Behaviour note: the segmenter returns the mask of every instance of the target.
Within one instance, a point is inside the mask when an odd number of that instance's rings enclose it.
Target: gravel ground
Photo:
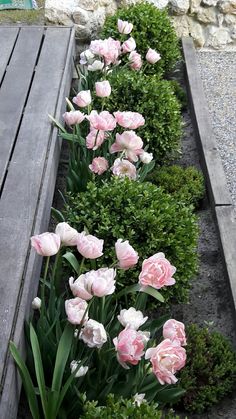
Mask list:
[[[236,111],[236,51],[227,52],[211,51],[198,51],[197,54],[199,69],[203,83],[211,118],[211,122],[226,175],[227,181],[232,197],[234,203],[236,206],[236,125],[235,121]]]

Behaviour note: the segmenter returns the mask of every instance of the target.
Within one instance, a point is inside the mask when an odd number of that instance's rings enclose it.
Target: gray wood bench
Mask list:
[[[8,349],[9,340],[13,340],[24,354],[24,321],[29,315],[32,299],[36,297],[42,260],[30,247],[30,236],[47,231],[55,185],[60,149],[60,142],[57,137],[57,131],[49,121],[48,114],[52,114],[58,119],[64,110],[65,98],[69,93],[72,76],[74,47],[74,34],[72,28],[60,27],[0,27],[0,418],[16,418],[21,383]]]

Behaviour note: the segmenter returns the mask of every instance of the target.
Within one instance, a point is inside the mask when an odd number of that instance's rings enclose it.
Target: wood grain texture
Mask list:
[[[13,339],[23,352],[24,348],[23,329],[24,319],[28,316],[31,302],[37,292],[38,283],[42,260],[29,246],[30,236],[47,230],[54,190],[60,151],[60,142],[57,138],[57,131],[52,126],[48,118],[48,113],[52,114],[59,118],[65,106],[65,95],[68,97],[72,75],[72,57],[74,45],[74,34],[71,28],[52,28],[45,29],[45,37],[21,125],[4,186],[0,207],[0,223],[2,228],[4,240],[0,246],[0,256],[3,266],[0,276],[0,323],[0,342],[4,344],[0,349],[0,364],[5,366],[0,370],[1,374],[2,393],[0,404],[0,418],[3,413],[14,419],[16,415],[20,384],[18,384],[16,369],[7,349],[9,339]],[[3,260],[11,255],[11,264]],[[15,237],[10,243],[8,237]]]
[[[226,179],[219,153],[217,149],[216,140],[212,129],[208,107],[202,83],[198,69],[196,54],[192,38],[182,38],[182,42],[186,71],[188,90],[192,114],[192,118],[197,136],[199,149],[201,157],[201,163],[206,175],[210,199],[213,206],[222,205],[232,205],[232,200],[227,187]]]
[[[12,27],[4,28],[0,27],[0,80],[0,85],[2,82],[2,80],[7,68],[8,63],[12,53],[14,49],[15,42],[19,31],[19,28]]]

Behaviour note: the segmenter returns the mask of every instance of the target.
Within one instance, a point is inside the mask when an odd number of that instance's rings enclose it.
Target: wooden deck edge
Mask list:
[[[218,150],[215,137],[213,132],[207,103],[204,92],[202,81],[199,73],[196,54],[192,38],[182,38],[182,43],[186,72],[187,86],[192,118],[192,120],[197,137],[197,144],[199,149],[202,167],[205,173],[210,201],[213,207],[213,208],[218,205],[232,205],[232,200],[227,186],[226,177]]]
[[[61,140],[58,139],[58,129],[52,127],[51,142],[45,168],[45,173],[39,200],[37,215],[32,235],[38,234],[47,231],[50,219],[51,208],[55,187],[61,147]],[[24,323],[29,316],[31,309],[31,303],[33,299],[37,294],[39,280],[42,264],[42,257],[38,256],[34,250],[30,248],[25,276],[24,285],[18,310],[17,320],[15,326],[15,332],[12,339],[20,351],[23,357],[25,357]],[[7,364],[4,386],[0,402],[0,410],[2,418],[14,419],[17,417],[18,405],[21,388],[21,381],[13,360],[9,353]],[[68,47],[67,58],[61,85],[62,87],[59,93],[55,117],[60,120],[66,106],[65,98],[70,89],[73,72],[73,60],[71,59],[75,52],[75,38],[74,29],[70,27],[71,33]],[[33,282],[32,278],[36,279]]]
[[[192,38],[182,38],[182,44],[185,63],[188,94],[191,110],[191,115],[196,135],[197,144],[201,158],[200,162],[206,179],[208,195],[213,212],[218,233],[222,256],[225,270],[230,290],[231,298],[230,304],[234,313],[234,320],[236,328],[236,259],[235,255],[236,249],[236,214],[234,211],[233,203],[230,195],[224,171],[219,153],[217,149],[216,141],[213,133],[207,104],[200,75],[198,69],[196,54]]]

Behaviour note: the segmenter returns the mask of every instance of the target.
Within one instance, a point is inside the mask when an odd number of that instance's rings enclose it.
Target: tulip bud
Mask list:
[[[39,297],[35,297],[33,301],[32,302],[32,308],[35,310],[39,310],[41,307],[41,299]]]

